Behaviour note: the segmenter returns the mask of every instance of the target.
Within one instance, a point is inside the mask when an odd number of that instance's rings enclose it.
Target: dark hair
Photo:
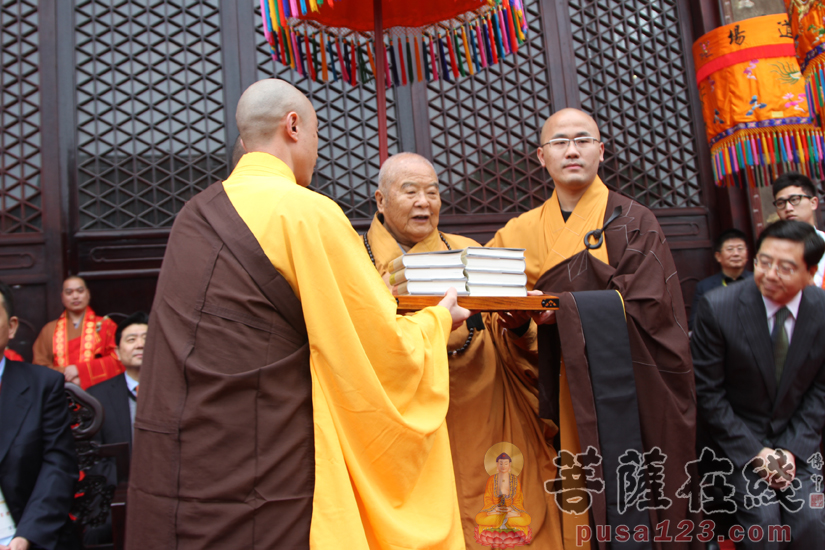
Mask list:
[[[496,458],[496,462],[498,462],[500,460],[505,459],[511,462],[512,462],[512,459],[506,453],[502,453]]]
[[[118,324],[115,334],[115,340],[117,347],[120,344],[122,333],[125,329],[132,325],[144,324],[148,326],[149,316],[146,312],[139,311],[132,314]]]
[[[803,257],[808,269],[817,265],[825,252],[825,242],[811,225],[804,222],[793,220],[780,220],[766,227],[760,235],[756,244],[756,250],[759,251],[764,240],[768,238],[783,239],[804,244],[804,252]]]
[[[787,172],[778,177],[772,184],[772,190],[774,199],[780,191],[791,186],[797,186],[801,188],[809,195],[813,197],[817,197],[816,187],[810,178],[802,174],[795,172]]]
[[[0,282],[0,296],[2,296],[2,300],[4,308],[9,318],[13,317],[15,314],[15,310],[13,296],[11,288],[3,282]]]
[[[713,248],[716,253],[720,252],[725,243],[729,240],[736,239],[740,239],[747,244],[748,240],[746,235],[743,231],[734,228],[730,228],[721,233],[714,242]]]

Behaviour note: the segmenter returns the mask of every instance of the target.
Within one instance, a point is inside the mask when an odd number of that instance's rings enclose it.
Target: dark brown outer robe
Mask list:
[[[591,290],[617,290],[624,300],[636,386],[644,450],[648,451],[657,445],[665,454],[665,496],[673,501],[667,510],[649,510],[652,548],[705,548],[693,535],[692,542],[652,542],[657,525],[664,520],[670,520],[669,534],[673,537],[681,531],[676,528],[680,521],[690,519],[697,527],[702,517],[689,511],[687,499],[677,497],[676,493],[688,478],[686,464],[695,459],[696,411],[695,386],[684,303],[674,263],[664,235],[653,213],[633,200],[610,190],[604,217],[605,223],[618,205],[622,207],[622,216],[613,221],[604,233],[610,265],[604,264],[585,251],[565,260],[541,275],[534,287],[550,294]],[[578,428],[582,452],[591,445],[599,449],[595,409],[582,330],[573,300],[562,298],[562,309],[557,314],[557,322]],[[597,525],[605,525],[605,494],[595,494],[592,512]],[[548,357],[540,355],[540,369],[553,369]],[[698,480],[694,474],[692,490],[696,495]],[[548,388],[548,395],[558,395],[558,388]],[[598,543],[601,549],[607,548],[606,543]]]
[[[142,377],[143,386],[134,427],[134,447],[127,510],[127,549],[233,549],[308,548],[314,486],[314,442],[309,349],[301,305],[287,281],[279,274],[229,200],[220,182],[190,200],[178,215],[171,233],[150,319]]]

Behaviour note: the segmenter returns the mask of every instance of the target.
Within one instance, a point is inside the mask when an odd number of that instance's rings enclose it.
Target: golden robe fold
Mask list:
[[[463,530],[467,549],[486,548],[475,541],[476,516],[485,506],[485,491],[491,474],[485,469],[485,455],[490,447],[501,442],[513,443],[524,454],[524,469],[518,474],[524,497],[524,508],[529,515],[534,548],[561,548],[560,514],[551,494],[545,491],[544,482],[557,476],[552,460],[556,455],[551,442],[557,430],[554,424],[542,422],[537,415],[538,408],[535,325],[520,338],[497,326],[494,315],[482,314],[484,330],[476,330],[468,348],[450,357],[450,403],[447,419]],[[393,260],[404,252],[376,215],[366,236],[379,274],[386,275]],[[408,250],[412,253],[448,250],[437,230]],[[465,343],[470,332],[465,324],[451,334],[448,345],[450,351],[459,350]],[[480,245],[474,241],[458,235],[442,234],[452,250]]]

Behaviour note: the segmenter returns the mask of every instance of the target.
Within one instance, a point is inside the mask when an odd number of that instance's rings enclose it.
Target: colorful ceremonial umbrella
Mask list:
[[[304,77],[324,81],[341,79],[354,86],[373,79],[385,85],[376,85],[378,110],[379,148],[381,162],[387,159],[386,87],[443,79],[450,81],[473,74],[500,61],[507,54],[515,53],[524,41],[527,28],[522,0],[419,0],[412,2],[395,0],[260,0],[264,30],[274,61],[289,65]]]
[[[814,175],[821,174],[825,146],[822,131],[814,124],[809,112],[809,104],[785,13],[754,18],[717,28],[694,42],[693,49],[699,93],[711,151],[714,178],[717,185],[734,183],[734,176],[745,176],[750,185],[767,185],[781,173],[792,170]]]
[[[821,0],[784,0],[788,13],[788,34],[794,38],[795,51],[802,75],[805,79],[808,97],[818,126],[822,128],[825,121],[825,93],[822,88],[825,83],[825,7]]]

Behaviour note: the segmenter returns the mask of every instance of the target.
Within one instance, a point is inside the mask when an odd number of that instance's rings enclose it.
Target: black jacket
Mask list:
[[[819,449],[821,433],[825,419],[825,292],[813,285],[804,289],[780,383],[776,383],[772,344],[764,302],[755,282],[750,280],[708,293],[700,304],[691,343],[696,379],[698,410],[706,425],[714,445],[740,469],[764,447],[788,449],[798,460],[805,461]]]
[[[16,535],[28,539],[34,548],[56,549],[66,547],[58,538],[71,530],[69,514],[79,473],[74,442],[70,427],[70,419],[62,374],[44,367],[7,360],[0,388],[0,486],[17,528]]]
[[[689,329],[693,330],[697,311],[700,303],[705,294],[716,288],[723,287],[723,274],[720,270],[719,272],[711,276],[700,281],[695,288],[689,318]],[[753,272],[745,270],[742,274],[741,279],[734,282],[742,282],[753,278]]]

